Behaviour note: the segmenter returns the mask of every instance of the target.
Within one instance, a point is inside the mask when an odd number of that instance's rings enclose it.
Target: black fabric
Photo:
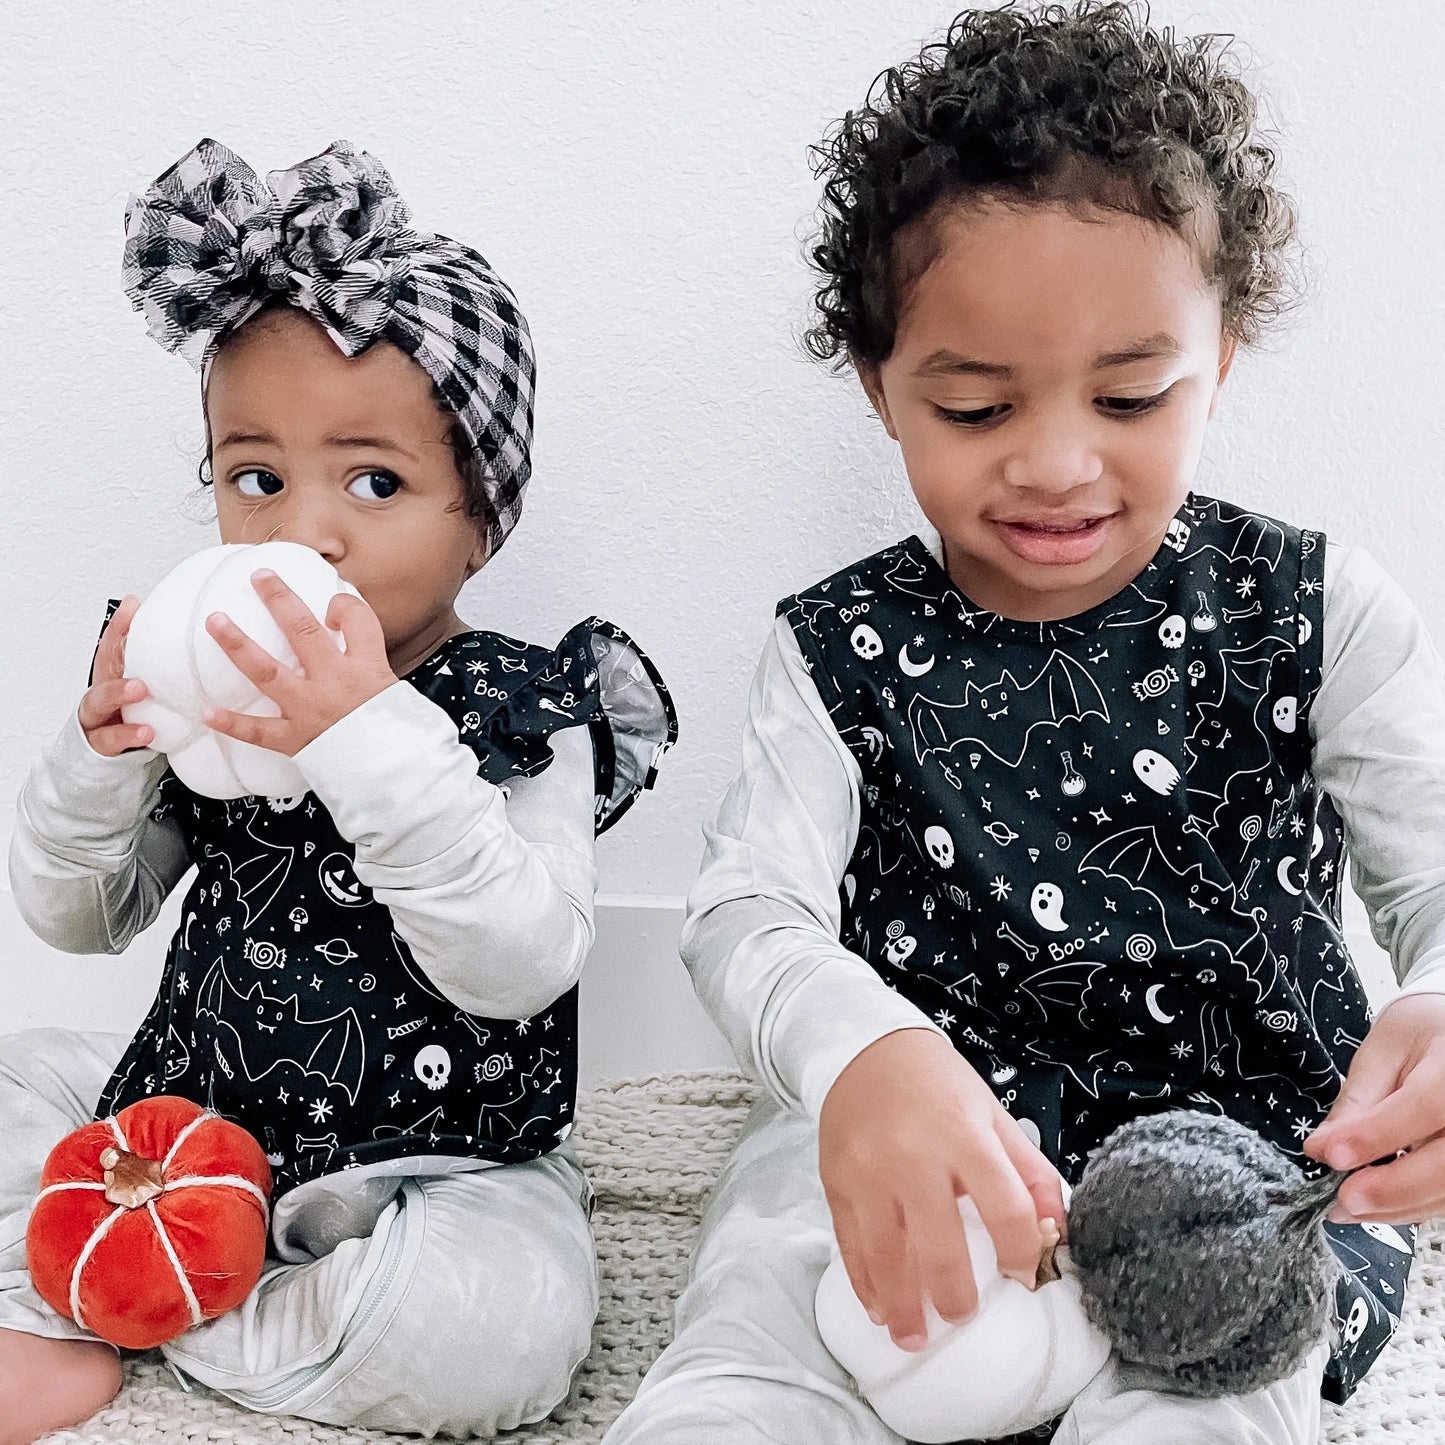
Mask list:
[[[862,771],[861,828],[843,885],[841,940],[943,1029],[1071,1182],[1109,1131],[1135,1115],[1181,1106],[1221,1112],[1254,1128],[1314,1173],[1299,1144],[1324,1117],[1370,1020],[1366,997],[1346,950],[1339,917],[1344,829],[1310,772],[1309,709],[1321,682],[1324,538],[1204,497],[1189,498],[1154,560],[1126,590],[1083,615],[1052,623],[1019,623],[974,607],[915,536],[781,603],[824,704]],[[1347,1398],[1397,1324],[1413,1247],[1412,1230],[1327,1226],[1344,1271],[1337,1302],[1340,1339],[1325,1387],[1331,1399]]]
[[[354,851],[315,796],[219,801],[198,796],[167,772],[155,816],[178,825],[198,867],[152,1008],[101,1097],[97,1118],[159,1092],[189,1097],[247,1128],[263,1143],[274,1170],[278,1197],[306,1180],[347,1167],[418,1154],[449,1154],[515,1163],[550,1151],[569,1133],[576,1090],[577,994],[574,987],[531,1020],[497,1020],[467,1014],[434,989],[393,927],[391,913],[354,877]],[[620,787],[607,697],[599,683],[598,659],[619,649],[640,660],[640,650],[612,625],[594,619],[577,627],[552,651],[481,631],[452,638],[405,679],[456,721],[460,739],[477,753],[479,775],[494,783],[541,772],[553,760],[547,738],[558,729],[586,723],[595,742],[598,831],[617,817],[652,774]],[[659,754],[676,735],[670,700],[649,665],[646,679],[655,689]]]

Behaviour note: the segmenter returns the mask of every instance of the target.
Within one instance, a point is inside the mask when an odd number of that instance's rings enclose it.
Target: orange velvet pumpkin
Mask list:
[[[56,1310],[117,1347],[149,1349],[240,1304],[258,1281],[265,1256],[271,1176],[264,1152],[248,1132],[187,1100],[159,1095],[138,1102],[111,1119],[90,1123],[61,1140],[47,1159],[27,1232],[28,1266],[37,1292]]]

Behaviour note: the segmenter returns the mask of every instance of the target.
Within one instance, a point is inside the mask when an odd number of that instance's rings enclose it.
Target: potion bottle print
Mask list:
[[[1087,784],[1083,776],[1075,770],[1070,752],[1066,751],[1062,753],[1064,773],[1061,783],[1061,790],[1066,797],[1077,797],[1085,791]]]
[[[1210,608],[1206,593],[1198,590],[1199,607],[1191,620],[1191,624],[1194,630],[1201,632],[1211,632],[1217,627],[1217,620]]]

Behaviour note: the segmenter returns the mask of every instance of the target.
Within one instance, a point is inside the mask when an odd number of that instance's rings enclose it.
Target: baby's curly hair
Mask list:
[[[942,204],[992,201],[1120,211],[1169,226],[1195,246],[1206,280],[1218,291],[1227,330],[1246,345],[1292,304],[1296,217],[1292,201],[1272,183],[1276,153],[1256,132],[1256,98],[1239,77],[1227,36],[1181,38],[1150,28],[1147,8],[1131,0],[1017,7],[1011,1],[1002,9],[964,11],[941,40],[877,78],[862,109],[847,113],[811,154],[825,193],[810,259],[821,277],[814,296],[817,321],[805,334],[805,346],[818,359],[874,366],[890,355],[908,288],[936,257],[938,241],[928,223]]]

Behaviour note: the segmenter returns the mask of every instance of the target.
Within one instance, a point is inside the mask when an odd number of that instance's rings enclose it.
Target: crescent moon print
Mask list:
[[[909,656],[909,645],[905,644],[900,650],[898,656],[898,662],[900,670],[903,674],[911,678],[916,678],[926,675],[933,667],[936,660],[935,656],[931,654],[921,663],[914,663]],[[916,638],[915,645],[922,646],[923,638]]]
[[[1278,863],[1277,874],[1278,880],[1281,886],[1285,891],[1293,896],[1299,896],[1304,892],[1303,887],[1295,887],[1290,878],[1290,870],[1298,861],[1295,857],[1287,855]]]
[[[1159,984],[1152,984],[1145,992],[1146,1007],[1150,1015],[1159,1023],[1166,1024],[1174,1022],[1175,1015],[1165,1013],[1158,1001],[1158,997],[1165,985]]]

